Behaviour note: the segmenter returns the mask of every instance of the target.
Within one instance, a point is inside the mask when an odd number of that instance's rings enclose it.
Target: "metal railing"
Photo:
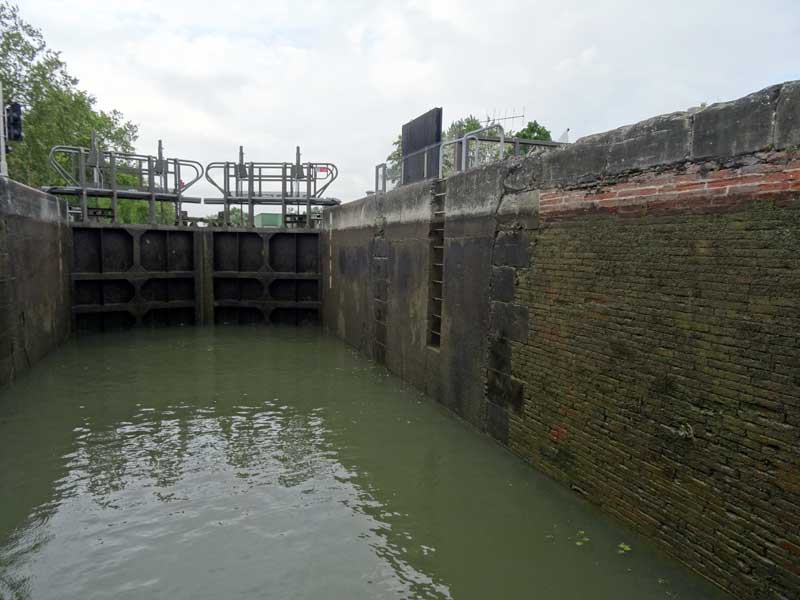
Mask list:
[[[499,160],[503,160],[505,149],[505,135],[504,128],[498,124],[492,124],[482,128],[466,133],[461,140],[461,146],[462,156],[461,165],[463,170],[469,169],[469,142],[471,139],[476,141],[475,155],[476,159],[480,160],[480,139],[479,134],[489,131],[499,130]],[[440,148],[439,177],[441,178],[443,171],[443,160],[442,151]]]
[[[375,194],[382,193],[386,193],[387,189],[387,163],[381,163],[375,166]]]
[[[157,202],[175,203],[177,224],[182,224],[181,203],[202,203],[201,198],[185,196],[186,191],[202,178],[204,170],[199,162],[184,159],[163,157],[163,145],[159,139],[158,156],[99,149],[96,138],[93,134],[91,148],[61,145],[53,147],[49,154],[49,164],[64,181],[63,185],[48,186],[44,188],[48,193],[80,197],[80,218],[86,222],[89,213],[88,198],[110,198],[110,220],[118,222],[118,200],[144,200],[149,202],[148,218],[151,223],[155,223]],[[188,181],[183,180],[188,175]]]
[[[503,160],[508,149],[513,157],[530,153],[532,149],[547,151],[567,145],[565,143],[522,138],[506,137],[503,127],[498,124],[492,124],[485,127],[468,132],[461,137],[436,143],[403,156],[399,161],[400,171],[400,185],[403,185],[405,164],[408,159],[422,154],[424,158],[423,169],[423,180],[435,176],[428,170],[429,158],[434,151],[438,154],[438,171],[435,175],[440,179],[449,175],[448,171],[455,173],[463,171],[489,160]],[[375,166],[375,193],[386,192],[387,167],[386,162]],[[481,153],[481,143],[491,144],[497,150],[496,157],[492,150]],[[448,161],[447,149],[453,146],[452,161]],[[482,135],[491,131],[500,131],[498,136]],[[382,169],[383,181],[379,177],[379,169]]]
[[[223,204],[223,223],[226,227],[231,224],[230,211],[231,205],[240,204],[240,211],[247,204],[247,227],[254,227],[254,207],[258,205],[280,205],[282,226],[287,226],[287,206],[297,206],[298,212],[290,220],[295,223],[305,222],[308,227],[312,226],[313,206],[331,206],[339,204],[338,200],[322,196],[338,176],[338,169],[335,164],[327,162],[300,162],[300,151],[297,147],[296,162],[244,162],[244,149],[240,146],[238,162],[212,162],[205,167],[206,180],[222,194],[222,198],[205,198],[204,204]],[[305,218],[299,212],[299,208],[305,204]]]

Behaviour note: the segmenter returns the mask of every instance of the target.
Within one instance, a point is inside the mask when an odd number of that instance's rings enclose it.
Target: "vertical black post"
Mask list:
[[[81,218],[84,223],[88,222],[88,205],[86,185],[86,162],[83,148],[79,152],[79,181],[81,188],[81,198],[80,202],[81,214]]]
[[[149,211],[148,220],[150,224],[155,224],[156,220],[155,194],[154,165],[154,161],[152,156],[148,156],[148,188],[150,193],[149,204]]]
[[[178,226],[183,226],[182,207],[182,183],[180,171],[180,164],[178,159],[174,159],[174,173],[176,197],[176,221]]]
[[[254,204],[253,200],[254,192],[254,169],[252,161],[248,166],[248,228],[255,228],[254,219]]]
[[[117,181],[116,158],[116,154],[113,150],[110,154],[110,174],[112,186],[112,196],[111,200],[112,218],[112,223],[116,224],[118,220],[118,208],[117,201],[118,203]]]
[[[224,173],[223,196],[224,203],[223,216],[224,220],[223,225],[227,227],[230,225],[229,204],[230,189],[229,174],[229,167],[230,163],[226,161],[224,168]]]
[[[282,166],[282,196],[281,203],[282,213],[281,227],[286,229],[286,190],[287,164],[284,162]]]
[[[311,220],[311,208],[312,186],[312,178],[312,174],[314,170],[314,165],[311,163],[307,163],[306,170],[306,191],[307,195],[306,212],[306,227],[310,229],[312,227]]]

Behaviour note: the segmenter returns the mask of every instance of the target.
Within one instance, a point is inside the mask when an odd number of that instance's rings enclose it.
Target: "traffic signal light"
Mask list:
[[[21,141],[23,138],[22,123],[22,109],[20,104],[16,102],[12,102],[5,108],[6,126],[6,136],[9,141]]]

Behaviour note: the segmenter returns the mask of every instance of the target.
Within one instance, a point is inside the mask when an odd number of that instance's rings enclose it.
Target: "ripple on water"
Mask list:
[[[255,597],[354,598],[488,598],[492,597],[621,598],[715,597],[713,590],[555,484],[544,479],[335,340],[320,335],[266,334],[262,329],[219,328],[137,333],[77,340],[35,368],[12,389],[19,410],[0,424],[0,481],[15,484],[0,487],[0,596],[27,598],[248,598]],[[98,367],[87,380],[80,369],[88,363]],[[617,555],[617,545],[629,541],[633,551]],[[0,391],[0,410],[10,394]]]

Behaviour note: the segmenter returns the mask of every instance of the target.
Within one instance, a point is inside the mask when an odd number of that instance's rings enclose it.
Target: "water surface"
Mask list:
[[[246,328],[171,329],[84,337],[71,341],[0,392],[0,598],[64,599],[149,598],[282,598],[339,599],[382,598],[528,599],[723,598],[723,594],[570,492],[532,469],[337,340],[313,330]]]

